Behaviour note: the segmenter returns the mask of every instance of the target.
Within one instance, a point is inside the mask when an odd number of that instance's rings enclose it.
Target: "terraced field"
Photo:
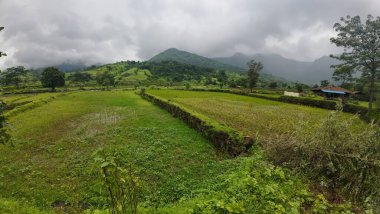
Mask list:
[[[71,201],[74,195],[80,195],[80,200],[93,205],[101,206],[107,201],[97,178],[97,167],[93,160],[92,153],[101,148],[108,150],[116,150],[122,153],[126,161],[131,161],[140,166],[142,176],[146,182],[146,188],[143,195],[156,203],[167,203],[175,201],[196,187],[201,187],[204,182],[215,175],[216,163],[220,157],[216,156],[213,146],[194,131],[162,110],[143,100],[132,92],[82,92],[59,97],[44,105],[11,117],[9,121],[12,127],[13,146],[0,146],[0,197],[21,199],[45,208],[59,201]]]
[[[184,123],[130,91],[89,91],[63,94],[51,93],[33,96],[19,95],[5,98],[8,103],[35,100],[43,101],[32,108],[20,106],[23,110],[13,114],[8,114],[12,140],[9,144],[0,146],[0,213],[42,213],[68,209],[77,204],[88,213],[108,213],[109,197],[99,172],[100,166],[95,159],[100,150],[111,155],[116,153],[125,167],[133,165],[140,180],[138,195],[139,213],[289,213],[341,211],[348,211],[351,206],[330,204],[321,194],[311,192],[302,178],[281,167],[272,165],[263,156],[260,148],[255,147],[243,156],[231,159],[226,155],[215,150],[213,146],[198,133],[188,127]],[[315,120],[329,113],[324,110],[223,93],[195,92],[167,90],[152,90],[148,92],[171,100],[245,133],[267,141],[283,133],[298,120]],[[49,101],[43,102],[47,97]]]
[[[216,92],[201,92],[189,91],[167,90],[149,90],[149,93],[172,101],[206,115],[220,122],[228,125],[242,132],[247,135],[255,137],[256,136],[263,141],[268,141],[277,136],[287,133],[300,123],[308,122],[312,129],[313,122],[327,117],[330,111],[323,109],[285,103],[263,99],[251,97],[232,94]],[[358,129],[366,124],[359,119],[354,119]],[[348,118],[353,116],[349,114],[344,114]]]

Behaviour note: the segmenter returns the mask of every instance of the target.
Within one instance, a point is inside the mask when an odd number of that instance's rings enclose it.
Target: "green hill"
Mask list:
[[[199,55],[180,50],[173,48],[172,48],[160,53],[150,59],[149,61],[153,62],[172,61],[176,61],[182,63],[198,66],[200,67],[204,67],[216,69],[222,69],[232,71],[236,71],[241,72],[245,70],[241,68],[236,66],[228,65]]]

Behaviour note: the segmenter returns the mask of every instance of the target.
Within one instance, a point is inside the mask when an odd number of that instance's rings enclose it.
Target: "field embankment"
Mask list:
[[[118,154],[122,167],[136,166],[134,173],[140,178],[138,196],[138,208],[140,213],[213,213],[217,212],[252,213],[295,213],[316,210],[322,212],[347,210],[344,206],[335,207],[329,204],[322,195],[314,196],[298,177],[283,168],[274,166],[263,159],[261,153],[255,150],[247,157],[229,159],[216,152],[212,144],[181,121],[131,92],[121,91],[91,91],[70,94],[58,97],[52,101],[32,109],[10,116],[8,120],[12,127],[12,142],[8,145],[0,145],[0,197],[5,210],[17,209],[27,213],[49,212],[53,209],[58,209],[85,208],[88,212],[107,213],[106,209],[109,205],[109,197],[99,172],[99,166],[93,155],[100,151]]]
[[[338,200],[339,195],[343,195],[355,203],[363,205],[370,196],[373,205],[379,204],[380,194],[379,178],[380,174],[379,156],[380,152],[380,130],[377,125],[366,123],[354,115],[337,111],[332,112],[324,109],[275,101],[253,97],[217,92],[205,92],[170,90],[149,90],[151,94],[171,101],[208,117],[242,132],[246,135],[255,137],[262,146],[267,157],[275,163],[294,169],[299,172],[305,173],[316,183],[323,184],[321,188],[332,193],[331,200]]]

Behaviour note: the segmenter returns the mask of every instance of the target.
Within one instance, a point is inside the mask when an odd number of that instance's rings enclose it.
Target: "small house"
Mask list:
[[[355,93],[351,91],[343,88],[331,85],[332,86],[321,87],[317,88],[313,88],[312,90],[315,95],[321,96],[325,98],[326,99],[337,99],[341,98],[343,101],[347,99],[351,95]]]

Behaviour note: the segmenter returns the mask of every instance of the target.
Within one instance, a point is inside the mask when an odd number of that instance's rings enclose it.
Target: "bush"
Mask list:
[[[0,99],[0,144],[4,144],[8,142],[10,138],[10,136],[7,132],[6,127],[6,119],[3,114],[4,111],[6,107],[5,103],[3,103]]]
[[[333,111],[327,117],[315,123],[302,121],[298,124],[281,139],[266,145],[266,150],[271,159],[280,164],[306,172],[312,179],[320,182],[321,186],[331,191],[337,190],[355,203],[362,204],[370,204],[374,206],[377,211],[380,211],[380,135],[380,127],[372,123],[364,130],[359,130],[355,125],[355,116],[348,120],[343,117],[341,111]]]

